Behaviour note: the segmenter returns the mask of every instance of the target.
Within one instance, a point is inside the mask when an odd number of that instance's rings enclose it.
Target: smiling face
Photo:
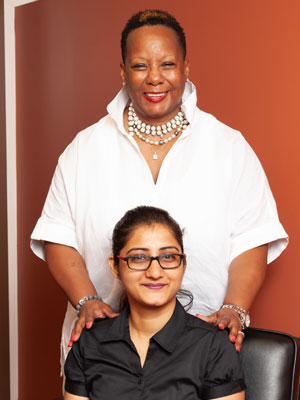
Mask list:
[[[138,116],[145,122],[151,124],[160,124],[168,121],[176,115],[179,111],[186,80],[189,73],[188,61],[183,56],[183,51],[181,47],[176,33],[171,28],[160,25],[153,26],[143,26],[132,31],[129,35],[127,41],[127,50],[125,64],[121,63],[121,79],[126,85],[126,89]]]
[[[176,296],[181,284],[185,268],[184,261],[178,268],[172,269],[162,269],[157,261],[153,260],[149,269],[145,271],[133,271],[128,268],[126,261],[120,260],[118,267],[114,262],[112,257],[110,260],[110,266],[114,276],[121,280],[123,284],[127,294],[130,307],[163,307],[167,306],[174,307],[176,300]],[[125,257],[138,255],[157,256],[164,254],[175,254],[182,253],[182,249],[170,229],[164,225],[158,224],[144,225],[140,226],[136,229],[120,252],[120,256]]]

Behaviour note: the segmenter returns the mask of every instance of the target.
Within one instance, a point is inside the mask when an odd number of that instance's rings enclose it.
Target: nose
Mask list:
[[[150,278],[155,279],[159,279],[163,274],[163,270],[160,266],[158,260],[152,260],[152,262],[150,266],[145,272],[147,277]]]
[[[153,66],[148,70],[147,83],[155,86],[162,83],[163,82],[163,78],[159,67],[157,66]]]

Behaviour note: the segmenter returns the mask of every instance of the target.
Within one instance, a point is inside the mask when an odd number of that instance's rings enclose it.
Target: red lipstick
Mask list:
[[[144,98],[148,101],[154,103],[158,103],[164,100],[168,94],[168,92],[145,92],[144,94]]]

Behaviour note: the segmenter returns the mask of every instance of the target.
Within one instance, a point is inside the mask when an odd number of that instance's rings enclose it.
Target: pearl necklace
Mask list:
[[[175,134],[179,130],[186,129],[188,122],[185,118],[184,112],[179,111],[177,115],[169,121],[162,125],[148,125],[140,120],[137,115],[133,107],[132,103],[130,103],[128,111],[128,118],[129,134],[133,137],[135,133],[142,140],[147,141],[146,136],[150,135],[154,137],[159,136],[161,140],[148,140],[147,143],[154,144],[163,144],[175,138],[178,134],[173,137],[173,135],[167,139],[163,136],[177,128]]]
[[[162,125],[155,126],[148,125],[140,120],[137,116],[132,103],[130,103],[128,114],[128,118],[129,134],[132,136],[136,135],[140,139],[148,145],[164,145],[174,139],[180,134],[182,130],[186,129],[189,124],[185,117],[184,112],[180,110],[176,116],[170,121]],[[152,159],[157,160],[158,158],[158,153],[151,148],[154,153]],[[177,130],[168,137],[163,137],[168,133],[172,132],[175,128]],[[154,140],[155,136],[159,136],[155,138],[160,140]]]

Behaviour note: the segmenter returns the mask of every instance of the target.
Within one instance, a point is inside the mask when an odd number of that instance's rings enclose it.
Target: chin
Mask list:
[[[143,301],[142,302],[144,306],[151,308],[156,308],[163,307],[173,302],[174,301],[173,297],[172,299],[168,299],[164,298],[165,299],[159,298],[154,298],[150,299],[146,299]]]

